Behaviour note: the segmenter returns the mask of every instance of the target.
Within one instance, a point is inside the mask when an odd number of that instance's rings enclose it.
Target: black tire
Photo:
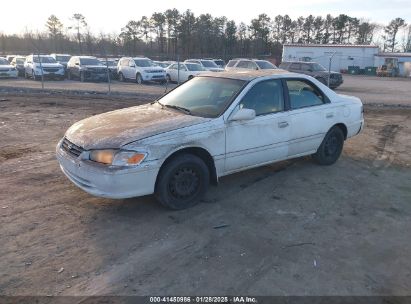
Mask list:
[[[34,70],[32,70],[32,75],[31,76],[33,80],[37,81],[38,79],[38,78],[35,74]]]
[[[192,79],[192,78],[195,76],[192,75],[188,76],[188,80]]]
[[[166,77],[166,81],[169,83],[171,83],[171,78],[169,74],[167,74]]]
[[[341,154],[343,148],[344,142],[344,134],[340,127],[335,126],[328,131],[316,153],[312,155],[314,159],[319,165],[332,165],[337,161]]]
[[[80,72],[80,80],[81,82],[85,82],[85,77],[84,72]]]
[[[24,70],[24,75],[25,79],[28,79],[29,77],[28,73],[25,71]]]
[[[197,156],[190,154],[184,154],[177,156],[164,166],[159,173],[156,184],[155,195],[156,197],[162,205],[170,209],[179,210],[191,207],[198,203],[200,198],[207,190],[209,185],[210,175],[208,168],[204,162]]]
[[[143,84],[143,79],[140,73],[137,73],[136,76],[136,83],[139,84]]]
[[[72,80],[72,77],[71,72],[69,69],[67,73],[67,78],[68,80]]]
[[[124,77],[123,73],[120,72],[118,76],[120,82],[121,81],[122,82],[126,82],[126,78]]]

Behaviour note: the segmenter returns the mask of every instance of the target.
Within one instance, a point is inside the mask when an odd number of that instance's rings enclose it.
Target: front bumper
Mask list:
[[[108,81],[107,72],[102,72],[104,73],[89,71],[84,71],[85,78],[88,80],[99,81]]]
[[[59,69],[61,70],[54,71],[52,72],[44,70],[43,71],[37,70],[35,70],[35,75],[39,77],[40,77],[43,75],[44,78],[60,78],[64,77],[65,74],[64,69]]]
[[[81,157],[75,158],[61,149],[61,140],[56,147],[56,155],[62,171],[75,185],[92,195],[107,198],[120,199],[148,195],[154,193],[155,183],[159,169],[159,167],[156,161],[144,162],[140,165],[132,168],[128,167],[122,168],[117,168],[103,165],[87,160],[82,160]]]
[[[142,75],[144,81],[165,81],[166,79],[166,73],[146,73]]]

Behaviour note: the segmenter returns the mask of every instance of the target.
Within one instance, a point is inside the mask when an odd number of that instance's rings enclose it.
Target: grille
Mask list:
[[[88,68],[88,71],[95,73],[100,74],[106,73],[106,70],[105,69],[93,68]]]
[[[49,72],[56,72],[60,69],[56,68],[43,68],[44,71]]]
[[[79,146],[76,145],[71,142],[66,138],[64,138],[62,142],[61,147],[65,152],[73,156],[77,157],[85,150]]]
[[[331,78],[339,80],[343,77],[339,74],[331,74],[330,77]]]
[[[151,70],[147,71],[150,73],[163,73],[163,70]]]

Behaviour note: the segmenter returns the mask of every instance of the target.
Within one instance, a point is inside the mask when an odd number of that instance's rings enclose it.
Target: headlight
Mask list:
[[[120,166],[135,166],[140,164],[145,158],[147,154],[133,151],[111,150],[95,150],[90,152],[90,160],[100,163],[109,165]]]

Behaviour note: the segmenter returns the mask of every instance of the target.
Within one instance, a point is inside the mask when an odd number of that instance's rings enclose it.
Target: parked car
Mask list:
[[[364,128],[363,107],[359,98],[339,95],[310,76],[280,70],[274,71],[261,71],[209,73],[205,76],[198,76],[184,83],[152,103],[105,113],[82,120],[70,127],[56,147],[57,158],[64,173],[73,183],[88,193],[98,196],[112,198],[124,198],[154,194],[162,204],[173,209],[187,208],[197,203],[206,190],[210,181],[216,183],[220,177],[233,173],[279,161],[312,154],[315,161],[322,165],[331,165],[337,161],[342,151],[345,140],[358,134]]]
[[[15,57],[18,55],[8,55],[7,54],[6,59],[10,64],[14,58]]]
[[[207,58],[205,59],[214,61],[215,64],[220,68],[224,69],[226,64],[224,60],[220,59]]]
[[[52,57],[65,68],[65,71],[67,68],[67,64],[71,57],[71,55],[67,54],[59,54],[53,53],[49,55]]]
[[[16,68],[12,65],[9,62],[6,58],[0,57],[0,78],[17,78],[18,74],[18,72]]]
[[[238,59],[233,59],[229,61],[225,68],[225,70],[229,71],[232,70],[274,70],[278,69],[275,65],[270,62],[266,60],[252,59],[240,58],[236,58]]]
[[[11,62],[11,65],[15,67],[16,68],[18,72],[18,76],[24,76],[25,72],[24,63],[26,59],[26,57],[20,56],[15,56]]]
[[[280,64],[280,68],[289,71],[309,75],[315,78],[326,86],[328,83],[328,78],[330,75],[330,88],[335,89],[343,83],[343,78],[341,73],[332,71],[330,73],[321,65],[315,62],[286,61],[285,61]]]
[[[118,61],[119,60],[113,59],[99,59],[102,64],[107,67],[108,67],[110,74],[110,79],[118,79],[117,67]]]
[[[79,79],[82,83],[88,80],[95,81],[107,81],[107,69],[96,57],[90,56],[72,56],[67,65],[67,71],[68,79]]]
[[[172,82],[183,82],[188,80],[194,77],[195,76],[209,72],[210,71],[206,70],[203,66],[194,63],[190,63],[186,62],[188,63],[175,63],[166,68],[167,81]]]
[[[25,72],[25,78],[31,78],[34,80],[39,80],[43,75],[43,78],[50,78],[63,80],[65,73],[64,68],[61,64],[57,63],[55,59],[48,55],[41,55],[33,54],[26,57],[24,64]]]
[[[209,71],[216,72],[221,72],[225,70],[221,68],[212,60],[200,59],[187,59],[189,60],[185,60],[184,63],[193,63],[201,65],[203,68]]]
[[[145,57],[123,57],[118,61],[117,72],[118,72],[120,81],[132,80],[141,85],[144,82],[152,81],[164,83],[166,80],[166,74],[165,70],[161,67],[157,65],[151,60]]]

